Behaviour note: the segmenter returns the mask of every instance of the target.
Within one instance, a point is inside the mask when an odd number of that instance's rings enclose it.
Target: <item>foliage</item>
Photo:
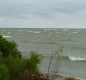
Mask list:
[[[8,68],[4,65],[0,65],[0,80],[8,80]]]
[[[60,66],[59,62],[63,53],[63,47],[59,47],[61,48],[55,50],[54,54],[51,54],[51,56],[48,68],[48,73],[47,77],[49,77],[50,68],[52,63],[53,58],[56,57],[56,61],[53,67],[53,72],[51,72],[55,75],[57,72],[58,74],[59,66]],[[54,76],[53,77],[54,79]]]
[[[30,54],[30,58],[26,60],[26,62],[25,67],[26,71],[30,72],[28,74],[28,76],[31,76],[33,74],[38,74],[39,72],[38,68],[38,64],[40,64],[42,58],[43,57],[36,52],[32,51],[28,54]]]
[[[32,51],[29,53],[30,55],[28,59],[24,59],[22,58],[22,54],[18,49],[17,50],[18,46],[14,41],[9,41],[4,38],[1,36],[0,37],[0,80],[30,80],[33,73],[34,74],[38,74],[39,72],[38,68],[38,64],[40,64],[41,60],[41,56],[36,52]]]
[[[22,76],[23,67],[24,63],[24,60],[20,58],[11,58],[10,60],[10,64],[8,65],[9,69],[10,79],[13,80],[23,80],[20,78],[24,78]]]
[[[1,36],[0,37],[0,55],[3,57],[10,57],[8,56],[17,57],[22,57],[21,52],[17,49],[18,45],[13,41],[9,41],[4,38]]]
[[[40,64],[42,56],[41,58],[41,54],[40,56],[37,52],[31,51],[30,53],[30,57],[27,61],[26,66],[29,66],[27,67],[28,71],[29,69],[34,71],[35,73],[37,69],[38,72],[37,68],[38,64]]]

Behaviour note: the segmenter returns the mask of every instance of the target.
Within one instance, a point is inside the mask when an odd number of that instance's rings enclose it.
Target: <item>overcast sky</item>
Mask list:
[[[0,0],[0,28],[5,27],[9,27],[13,28],[13,27],[17,28],[18,27],[23,28],[21,27],[32,28],[49,28],[47,27],[52,28],[86,28],[86,0]]]

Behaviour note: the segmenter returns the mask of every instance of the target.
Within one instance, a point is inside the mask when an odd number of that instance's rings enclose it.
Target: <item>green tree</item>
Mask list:
[[[14,41],[12,41],[7,40],[1,36],[0,37],[0,55],[3,57],[10,57],[8,56],[15,57],[22,57],[21,53],[18,49],[17,50],[18,46]]]
[[[8,80],[8,68],[4,65],[0,65],[0,80]]]
[[[9,62],[11,63],[8,65],[9,71],[10,80],[24,80],[23,74],[24,68],[24,63],[25,63],[23,59],[19,58],[10,58]]]
[[[0,80],[7,80],[9,76],[9,80],[30,80],[33,73],[34,74],[39,74],[39,70],[38,66],[40,63],[42,58],[41,55],[40,56],[37,52],[31,51],[30,53],[30,57],[29,55],[28,59],[24,59],[22,58],[22,54],[18,49],[18,45],[13,41],[6,40],[6,39],[1,36],[0,37]]]
[[[28,58],[26,61],[25,67],[26,71],[25,73],[28,73],[26,74],[31,77],[32,74],[39,74],[39,71],[38,66],[41,62],[42,58],[42,56],[37,53],[38,52],[32,51],[28,54],[30,54],[29,60]],[[26,72],[28,71],[29,73]]]

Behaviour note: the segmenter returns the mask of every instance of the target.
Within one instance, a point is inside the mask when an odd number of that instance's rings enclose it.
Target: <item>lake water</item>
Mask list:
[[[49,61],[50,63],[50,58],[51,54],[54,54],[54,51],[60,47],[63,47],[63,53],[64,57],[60,60],[60,65],[59,63],[56,67],[54,65],[57,58],[54,55],[50,69],[51,74],[52,73],[54,68],[55,68],[55,71],[53,72],[57,73],[58,71],[58,66],[59,64],[59,73],[65,75],[75,77],[77,77],[83,80],[86,80],[86,29],[59,29],[51,28],[53,29],[47,28],[48,29],[42,28],[43,29],[35,28],[37,29],[25,28],[6,28],[8,29],[4,28],[5,29],[1,28],[0,31],[2,33],[3,37],[7,38],[9,40],[14,40],[19,46],[20,51],[22,51],[23,55],[23,57],[28,57],[28,53],[31,51],[36,51],[44,56],[44,58],[41,65],[40,64],[40,69],[42,72],[46,72],[48,71]]]

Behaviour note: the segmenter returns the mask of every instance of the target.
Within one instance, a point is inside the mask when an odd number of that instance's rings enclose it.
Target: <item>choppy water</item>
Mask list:
[[[27,57],[28,54],[26,54],[32,50],[36,51],[45,56],[43,61],[41,65],[41,71],[46,72],[47,72],[50,59],[50,54],[53,53],[54,53],[54,51],[60,47],[63,47],[63,52],[64,50],[63,54],[67,57],[63,57],[61,61],[60,62],[59,72],[60,74],[72,76],[80,78],[86,80],[86,29],[48,29],[50,28],[46,29],[28,29],[30,28],[26,29],[17,28],[13,29],[0,29],[1,34],[2,32],[3,37],[7,38],[8,40],[12,40],[16,41],[19,46],[19,49],[23,52],[23,56],[26,57]],[[52,70],[54,66],[54,64],[56,60],[56,58],[53,58],[52,64],[51,67],[51,72],[53,72]],[[55,68],[56,70],[57,73],[58,66]]]

